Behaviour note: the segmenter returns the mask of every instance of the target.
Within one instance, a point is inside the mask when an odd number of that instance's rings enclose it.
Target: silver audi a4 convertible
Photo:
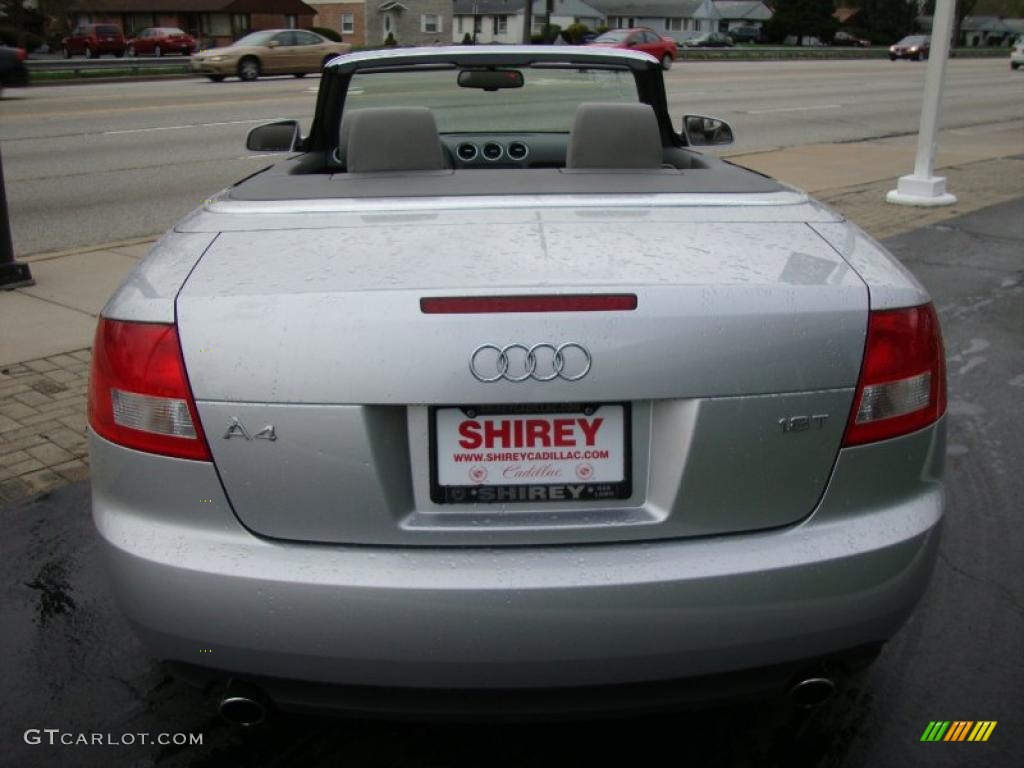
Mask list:
[[[366,52],[337,58],[325,69],[308,137],[290,120],[253,129],[249,149],[283,152],[280,161],[211,198],[162,237],[106,305],[96,333],[89,403],[94,514],[117,600],[153,656],[186,680],[224,683],[223,713],[237,722],[257,722],[268,706],[350,711],[464,713],[661,706],[757,692],[788,691],[804,704],[822,700],[904,624],[931,578],[943,512],[945,369],[939,325],[927,292],[891,255],[849,221],[795,189],[721,160],[705,150],[733,139],[728,124],[698,115],[670,117],[659,62],[643,53],[565,47],[457,47]]]

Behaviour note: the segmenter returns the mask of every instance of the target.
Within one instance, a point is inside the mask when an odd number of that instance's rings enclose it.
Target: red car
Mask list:
[[[139,34],[128,41],[128,56],[135,56],[141,54],[153,54],[161,56],[167,53],[178,53],[190,56],[196,49],[196,43],[193,37],[178,28],[155,27],[142,30]]]
[[[62,51],[65,58],[69,58],[73,55],[83,54],[88,58],[94,58],[110,52],[117,57],[123,57],[127,46],[121,29],[117,25],[106,23],[97,24],[79,24],[70,35],[62,39]]]
[[[589,46],[609,47],[629,49],[649,53],[660,61],[665,70],[669,70],[674,60],[678,58],[678,45],[672,38],[661,36],[652,29],[641,27],[609,30],[588,43]]]

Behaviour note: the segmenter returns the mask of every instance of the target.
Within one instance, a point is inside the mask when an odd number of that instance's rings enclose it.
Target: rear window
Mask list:
[[[108,35],[116,35],[120,34],[120,30],[118,27],[110,25],[100,25],[95,28],[97,34]]]
[[[182,35],[185,33],[181,29],[175,28],[163,28],[164,35],[169,36],[178,35]]]

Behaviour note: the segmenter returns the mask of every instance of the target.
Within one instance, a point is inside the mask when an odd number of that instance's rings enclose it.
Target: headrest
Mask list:
[[[660,131],[654,110],[648,104],[634,103],[583,103],[578,106],[568,144],[566,168],[631,169],[660,169],[664,161]]]
[[[345,112],[339,130],[339,146],[343,148],[347,171],[351,173],[368,173],[372,172],[436,170],[446,168],[445,158],[433,113],[426,107],[387,107],[361,109]]]

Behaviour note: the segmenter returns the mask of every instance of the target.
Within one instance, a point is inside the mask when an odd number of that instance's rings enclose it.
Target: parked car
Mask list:
[[[167,27],[155,27],[142,30],[139,34],[128,40],[127,52],[130,57],[142,54],[152,54],[159,56],[169,53],[177,53],[190,56],[196,49],[196,42],[194,38],[180,29]]]
[[[754,43],[763,42],[765,38],[764,32],[762,28],[754,25],[745,25],[732,28],[728,32],[729,37],[736,43]]]
[[[930,41],[929,37],[922,35],[912,35],[904,38],[897,43],[891,46],[889,50],[889,57],[892,62],[898,59],[924,60],[928,59],[930,47]]]
[[[728,124],[709,116],[670,117],[661,66],[647,54],[613,48],[457,46],[361,52],[334,59],[324,70],[309,137],[291,120],[253,128],[247,150],[284,152],[281,161],[217,194],[170,229],[103,308],[96,332],[89,393],[92,510],[116,598],[153,656],[186,680],[223,685],[222,713],[233,722],[258,723],[269,707],[479,714],[490,709],[624,708],[758,690],[787,692],[804,705],[822,701],[901,627],[926,588],[937,557],[943,509],[945,370],[938,319],[927,292],[878,242],[809,195],[703,151],[733,139]]]
[[[683,41],[684,47],[731,47],[734,45],[733,40],[729,35],[717,32],[704,32],[690,37]]]
[[[1010,54],[1010,63],[1013,70],[1019,69],[1024,62],[1024,37],[1020,37],[1016,42]]]
[[[69,58],[74,55],[84,55],[88,58],[95,58],[109,53],[119,58],[124,56],[127,48],[127,43],[120,27],[114,24],[106,23],[99,24],[79,24],[70,35],[62,39],[61,45],[64,58]]]
[[[28,56],[25,49],[18,47],[10,47],[0,44],[0,96],[5,87],[12,87],[28,85],[28,74],[24,62]]]
[[[838,30],[835,34],[832,41],[832,45],[837,46],[860,47],[871,47],[871,41],[865,38],[861,38],[849,32],[842,30]]]
[[[815,47],[823,47],[827,44],[817,36],[803,35],[805,36],[789,35],[783,39],[783,45],[788,46]]]
[[[254,32],[225,47],[216,48],[193,54],[191,58],[191,71],[204,74],[212,81],[219,82],[231,75],[237,75],[242,81],[253,81],[263,75],[290,74],[299,77],[320,71],[325,64],[335,57],[350,52],[351,44],[333,42],[315,33],[305,30],[279,29]]]
[[[630,49],[650,54],[661,62],[663,69],[667,70],[671,68],[672,64],[678,57],[678,46],[674,39],[660,35],[653,30],[645,27],[609,30],[585,45],[592,47]]]

